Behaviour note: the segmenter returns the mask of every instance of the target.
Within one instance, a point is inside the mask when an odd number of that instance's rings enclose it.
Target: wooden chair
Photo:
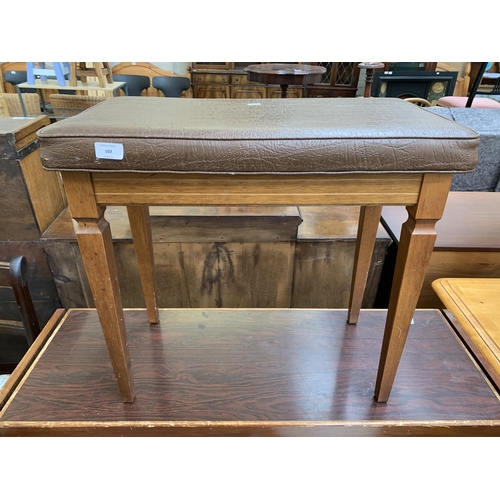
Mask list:
[[[72,86],[76,86],[78,76],[82,82],[86,82],[88,77],[96,77],[100,87],[106,87],[106,83],[113,83],[112,70],[109,62],[92,62],[93,67],[87,67],[85,62],[70,62],[70,83]]]
[[[20,117],[24,116],[19,96],[18,94],[6,93],[0,93],[0,97],[5,101],[9,114],[6,116],[16,117]],[[34,93],[30,93],[28,94],[23,94],[23,102],[27,116],[37,116],[42,114],[39,94]]]
[[[0,373],[10,373],[15,367],[28,348],[34,341],[40,333],[40,328],[27,283],[27,262],[25,256],[15,256],[8,262],[0,262],[0,288],[8,288],[12,289],[20,316],[22,321],[0,320],[0,344],[3,348],[0,354]]]
[[[82,112],[82,111],[100,103],[107,98],[99,96],[76,95],[50,94],[49,101],[52,107],[53,112],[56,119],[77,115]]]
[[[414,97],[412,98],[407,98],[403,99],[414,104],[420,107],[429,107],[433,105],[428,101],[429,100],[422,98]]]

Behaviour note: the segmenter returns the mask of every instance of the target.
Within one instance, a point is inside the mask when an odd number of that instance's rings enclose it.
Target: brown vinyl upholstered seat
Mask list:
[[[63,170],[138,172],[271,173],[438,172],[472,171],[475,167],[478,136],[471,130],[398,99],[357,99],[235,100],[185,99],[128,97],[109,100],[82,113],[75,119],[67,119],[40,131],[42,163],[46,169]],[[110,142],[124,144],[124,160],[96,159],[94,142]]]

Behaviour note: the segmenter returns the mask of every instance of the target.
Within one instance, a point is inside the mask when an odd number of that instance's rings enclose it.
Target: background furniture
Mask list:
[[[432,283],[433,288],[447,309],[445,313],[457,332],[488,375],[497,388],[500,387],[500,311],[499,307],[500,287],[500,279],[471,277],[469,278],[444,278],[437,280]]]
[[[120,81],[114,77],[117,75],[139,75],[148,77],[151,83],[152,78],[156,76],[175,76],[175,72],[168,70],[164,70],[151,63],[143,62],[121,62],[112,68],[113,72],[113,77],[115,81]],[[160,97],[161,93],[150,84],[149,87],[143,95],[154,97]],[[192,97],[191,90],[186,90],[181,97]],[[190,78],[190,74],[186,75],[176,75],[179,76],[185,76]],[[118,91],[118,95],[122,95],[122,91]]]
[[[27,94],[23,95],[21,103],[21,97],[17,94],[4,93],[0,95],[6,106],[8,111],[8,116],[13,117],[36,116],[42,114],[41,102],[38,94]]]
[[[3,92],[18,94],[19,90],[16,86],[22,83],[27,83],[27,79],[26,62],[5,62],[0,64],[0,90],[3,84],[4,89]],[[40,93],[42,102],[48,102],[50,93],[76,94],[74,90],[68,90],[63,87],[56,90],[46,91],[42,91],[32,88],[25,88],[19,91],[25,93]]]
[[[463,107],[468,108],[500,108],[500,102],[493,99],[475,97],[478,95],[482,95],[486,94],[491,95],[500,95],[500,73],[498,76],[492,83],[491,87],[487,89],[484,88],[480,89],[484,74],[488,63],[482,62],[480,66],[474,80],[471,88],[467,97],[458,97],[454,96],[450,97],[442,97],[437,101],[438,106],[446,107],[459,108]]]
[[[5,90],[2,90],[2,92],[6,92],[10,88],[10,93],[17,93],[16,85],[27,82],[27,72],[22,70],[10,70],[3,73],[4,85]],[[22,92],[31,93],[36,93],[36,90],[32,89],[26,89]]]
[[[66,117],[75,115],[105,100],[105,97],[96,96],[74,95],[52,94],[49,97],[49,101],[51,105],[53,114],[56,119],[60,119]]]
[[[311,308],[348,308],[349,296],[359,218],[359,207],[319,207],[315,206],[289,207],[150,207],[156,280],[158,284],[158,307],[179,308],[220,307]],[[42,236],[41,241],[48,258],[62,306],[67,309],[74,307],[95,307],[69,211],[65,210]],[[145,306],[129,222],[124,207],[107,207],[106,218],[110,224],[117,264],[120,289],[124,307],[136,308]],[[362,307],[373,308],[387,249],[392,241],[386,231],[379,225]]]
[[[365,87],[363,97],[367,98],[372,96],[372,87],[374,79],[374,74],[375,70],[379,69],[385,65],[380,62],[362,62],[358,64],[359,69],[364,69],[366,73],[365,82]]]
[[[47,113],[47,108],[46,103],[50,101],[50,95],[60,92],[62,90],[74,91],[80,95],[84,93],[89,96],[111,98],[115,96],[118,89],[124,87],[126,92],[126,84],[123,82],[115,82],[109,83],[104,87],[100,87],[98,82],[88,81],[86,82],[78,81],[76,86],[67,85],[63,87],[49,81],[45,82],[37,81],[33,86],[26,83],[20,84],[17,87],[20,100],[22,108],[24,105],[24,96],[27,95],[22,93],[22,89],[36,89],[42,96],[46,96],[47,101],[42,101],[41,106]]]
[[[52,62],[52,68],[47,68],[45,62],[38,62],[36,66],[34,62],[26,62],[27,76],[27,81],[30,85],[34,85],[36,81],[36,77],[38,76],[42,82],[46,82],[50,76],[57,78],[57,84],[62,87],[66,85],[66,82],[70,80],[70,63],[66,62]],[[74,86],[76,83],[76,79],[75,81]]]
[[[321,81],[322,76],[327,70],[322,66],[317,66],[305,64],[285,63],[272,63],[268,64],[253,64],[246,67],[248,81],[262,83],[266,85],[279,85],[281,89],[281,98],[287,98],[287,90],[290,85],[303,87],[308,83],[313,83]]]
[[[113,84],[112,69],[109,62],[91,62],[92,66],[87,66],[87,63],[83,62],[69,62],[70,70],[70,86],[77,86],[77,80],[79,79],[83,82],[87,82],[87,78],[92,77],[96,78],[100,87],[105,87],[109,84]]]
[[[423,71],[411,72],[407,71],[395,72],[387,72],[375,71],[372,92],[372,97],[395,97],[399,98],[418,97],[426,99],[435,105],[442,96],[450,96],[454,93],[454,88],[458,72],[433,72]]]
[[[313,62],[312,65],[321,65],[327,69],[321,81],[317,83],[307,83],[305,87],[306,92],[305,97],[356,97],[360,70],[358,62]]]
[[[27,278],[39,324],[44,325],[60,305],[57,292],[45,252],[40,244],[40,236],[52,223],[66,206],[66,202],[59,175],[44,170],[41,164],[37,131],[49,124],[49,118],[44,115],[33,119],[0,118],[0,261],[9,262],[14,256],[21,255],[26,257],[28,268]],[[10,291],[0,289],[0,316],[6,319],[17,320],[19,315],[15,299]]]
[[[8,107],[6,101],[4,97],[0,95],[0,116],[5,117],[9,117],[10,115]]]
[[[454,176],[451,188],[454,191],[500,191],[500,110],[496,109],[454,108],[433,107],[425,108],[430,112],[440,115],[464,125],[479,133],[480,139],[478,153],[478,164],[474,172]]]
[[[190,89],[190,79],[186,77],[176,76],[157,76],[152,78],[152,84],[154,88],[160,91],[164,97],[181,97],[183,92]]]
[[[40,327],[37,319],[27,281],[27,262],[24,256],[15,256],[8,262],[0,262],[0,288],[12,289],[18,309],[21,321],[6,320],[0,319],[0,373],[11,373],[40,333]]]
[[[450,192],[442,219],[436,225],[437,237],[417,306],[419,308],[442,308],[442,304],[431,287],[432,282],[439,278],[473,278],[500,277],[500,193],[460,192]],[[384,207],[382,211],[382,223],[396,244],[390,246],[381,281],[381,295],[385,288],[390,289],[390,283],[393,273],[394,251],[396,254],[400,238],[400,228],[407,216],[403,207]],[[378,303],[378,307],[384,307],[384,303]],[[385,301],[389,300],[386,292]],[[383,299],[380,294],[377,300]]]
[[[113,74],[113,81],[118,82],[122,82],[126,83],[127,93],[128,96],[139,96],[150,87],[151,83],[150,78],[146,76],[142,75],[126,74]]]
[[[266,85],[262,83],[254,82],[249,81],[247,73],[245,69],[248,65],[257,64],[262,64],[257,62],[193,62],[193,66],[191,74],[193,97],[198,98],[230,98],[237,99],[260,98],[281,98],[281,90],[279,85]],[[303,87],[293,85],[288,87],[287,92],[287,98],[298,98],[303,97]]]
[[[420,107],[428,107],[432,106],[430,102],[428,100],[421,98],[413,97],[415,98],[407,98],[405,99],[406,101],[414,104]]]
[[[465,64],[463,71],[463,76],[459,73],[457,77],[453,94],[455,96],[467,96],[469,90],[470,82],[471,62]],[[433,70],[441,72],[455,72],[457,71],[455,67],[446,63],[438,62]]]

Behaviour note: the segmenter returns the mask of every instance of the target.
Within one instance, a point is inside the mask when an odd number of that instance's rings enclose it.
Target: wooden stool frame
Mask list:
[[[265,174],[259,175],[136,173],[96,173],[63,171],[62,175],[72,216],[77,223],[77,238],[123,402],[134,401],[134,384],[110,228],[104,217],[105,206],[127,206],[149,321],[158,322],[157,298],[154,271],[153,250],[148,207],[162,205],[220,205],[361,205],[361,209],[348,315],[348,323],[357,323],[381,213],[382,205],[405,205],[410,216],[403,225],[385,329],[375,390],[375,398],[380,403],[388,400],[436,238],[435,223],[442,217],[453,174],[449,173],[340,174],[280,175]]]

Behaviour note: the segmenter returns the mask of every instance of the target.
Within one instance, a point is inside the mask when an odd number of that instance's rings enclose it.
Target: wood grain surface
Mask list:
[[[125,310],[136,391],[135,403],[121,403],[96,312],[92,310],[72,310],[0,415],[0,434],[125,435],[409,435],[499,434],[500,404],[497,396],[457,339],[439,311],[416,311],[389,403],[375,403],[373,394],[385,317],[385,311],[362,311],[357,325],[346,325],[344,310],[280,310],[175,309],[160,311],[160,324],[149,325],[145,310]]]
[[[500,379],[500,310],[499,306],[500,284],[500,279],[488,278],[479,279],[473,278],[444,278],[434,281],[432,286],[446,307],[452,314],[463,330],[462,336],[467,344],[478,358],[496,384]]]

